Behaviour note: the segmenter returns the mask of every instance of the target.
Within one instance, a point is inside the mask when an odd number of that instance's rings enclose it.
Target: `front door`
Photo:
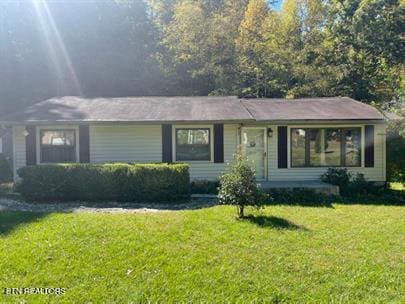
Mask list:
[[[256,175],[256,179],[260,180],[264,180],[266,176],[266,157],[267,145],[266,128],[248,127],[243,127],[241,133],[241,137],[242,151],[247,157],[255,171]]]

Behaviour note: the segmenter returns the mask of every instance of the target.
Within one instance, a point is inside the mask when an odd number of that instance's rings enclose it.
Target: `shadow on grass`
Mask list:
[[[7,211],[3,212],[0,212],[0,237],[8,234],[21,226],[35,222],[47,216],[47,213],[29,212],[20,212]]]
[[[298,225],[283,218],[278,217],[274,216],[265,216],[261,215],[257,216],[252,215],[248,215],[243,218],[243,220],[246,220],[260,227],[267,228],[265,227],[283,230],[303,230],[307,231],[308,229],[302,226]]]

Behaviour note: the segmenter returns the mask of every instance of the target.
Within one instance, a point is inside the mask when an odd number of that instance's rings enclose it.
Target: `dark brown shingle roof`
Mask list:
[[[290,120],[379,120],[384,118],[377,110],[370,106],[346,97],[299,99],[294,100],[274,99],[240,99],[234,96],[218,97],[139,97],[117,98],[100,98],[90,99],[66,96],[67,97],[54,98],[38,103],[23,110],[3,117],[0,122],[5,123],[36,123],[59,122],[196,122],[200,121],[211,122],[221,122],[277,121]]]

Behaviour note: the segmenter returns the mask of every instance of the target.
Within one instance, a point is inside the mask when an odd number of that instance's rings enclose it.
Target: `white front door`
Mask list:
[[[266,178],[266,174],[267,140],[266,128],[248,127],[242,127],[241,134],[241,141],[242,151],[247,157],[255,171],[256,175],[256,179],[260,180],[264,180]]]

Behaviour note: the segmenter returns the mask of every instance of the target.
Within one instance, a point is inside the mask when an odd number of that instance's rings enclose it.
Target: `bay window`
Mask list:
[[[293,128],[291,131],[291,167],[340,167],[361,166],[361,128]]]

